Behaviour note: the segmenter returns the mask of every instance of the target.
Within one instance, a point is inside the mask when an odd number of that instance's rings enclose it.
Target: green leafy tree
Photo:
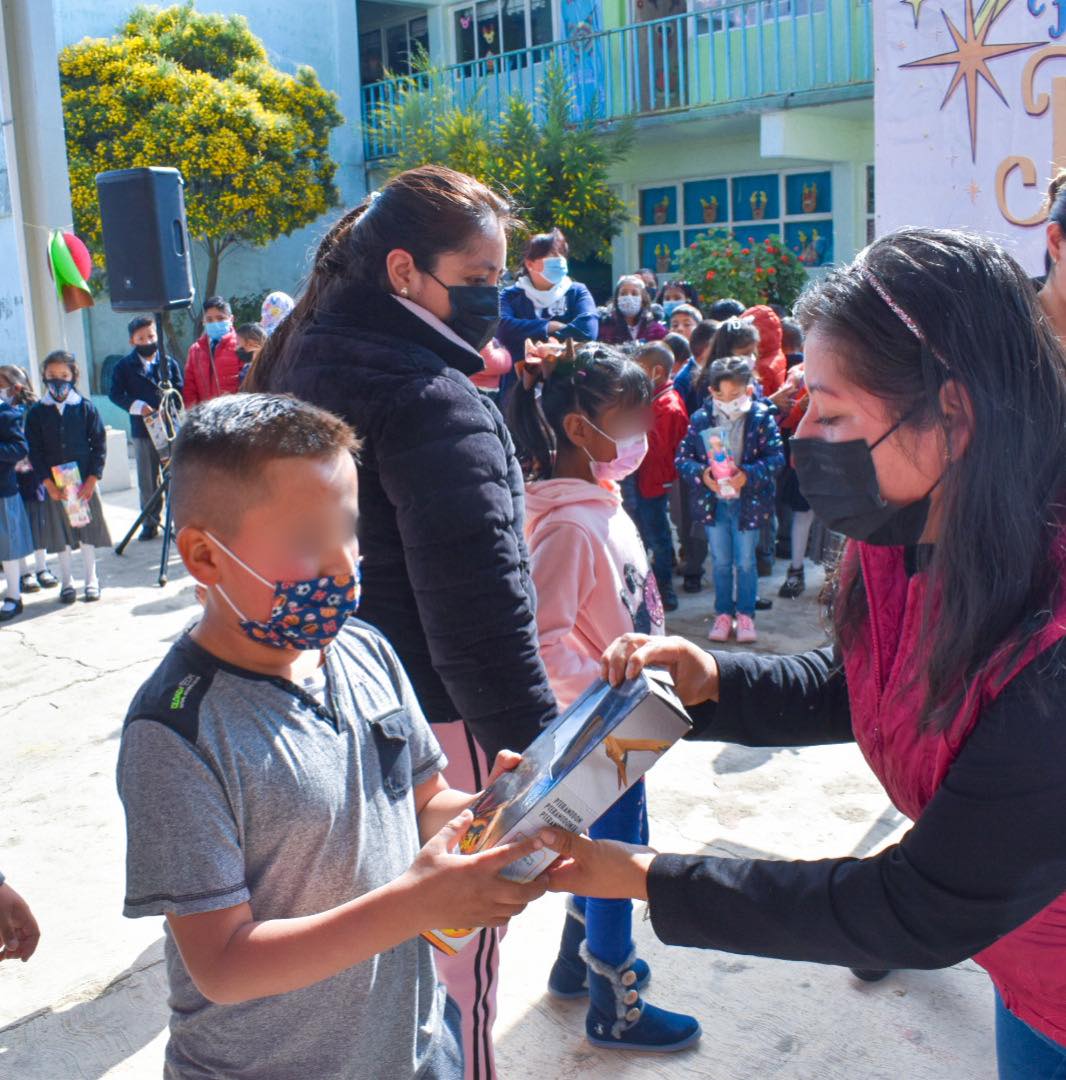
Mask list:
[[[378,105],[367,122],[371,140],[393,151],[386,164],[391,175],[421,164],[441,164],[472,175],[497,189],[508,193],[523,217],[518,239],[557,226],[566,233],[574,259],[609,259],[611,242],[631,218],[630,211],[608,182],[611,167],[626,157],[634,141],[632,125],[622,123],[609,127],[578,117],[574,94],[561,62],[550,63],[533,102],[517,93],[505,101],[497,118],[490,117],[483,87],[472,96],[462,97],[447,73],[426,63],[423,56],[419,71],[398,81],[393,103]]]
[[[675,259],[680,276],[693,284],[704,304],[708,305],[721,298],[736,298],[747,306],[770,303],[791,307],[807,282],[807,274],[795,253],[788,250],[778,235],[770,236],[761,242],[737,237],[733,232],[718,230],[701,236],[687,248],[677,253]]]
[[[185,181],[185,199],[190,235],[207,253],[205,296],[217,292],[221,259],[239,244],[262,246],[315,220],[339,201],[334,179],[337,167],[328,150],[329,132],[343,122],[334,93],[323,89],[313,68],[301,67],[294,76],[272,68],[262,44],[243,17],[198,13],[190,2],[162,9],[138,6],[115,37],[83,40],[62,50],[59,58],[64,116],[76,229],[102,265],[101,227],[94,176],[102,171],[143,166],[170,166],[179,169]]]

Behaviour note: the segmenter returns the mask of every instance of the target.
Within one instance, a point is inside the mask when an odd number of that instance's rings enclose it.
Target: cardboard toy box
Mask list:
[[[673,691],[668,673],[650,669],[615,690],[602,680],[595,681],[576,702],[532,743],[516,770],[503,774],[473,804],[474,820],[459,849],[471,853],[525,838],[548,826],[582,833],[636,783],[664,752],[689,731],[692,723]],[[543,848],[508,866],[504,876],[523,883],[533,880],[555,860],[558,853]],[[429,931],[423,936],[443,952],[453,956],[479,932],[475,928]]]

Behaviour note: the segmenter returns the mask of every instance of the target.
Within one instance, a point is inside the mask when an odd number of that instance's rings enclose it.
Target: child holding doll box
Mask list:
[[[25,414],[25,431],[33,471],[43,484],[49,499],[44,503],[44,527],[41,541],[46,550],[57,554],[61,580],[60,603],[69,604],[76,600],[72,569],[71,548],[81,547],[84,575],[84,601],[98,601],[100,593],[95,556],[96,548],[112,544],[96,485],[103,474],[106,453],[106,437],[103,422],[93,403],[77,393],[78,366],[72,353],[59,350],[47,355],[40,370],[47,392]],[[67,488],[61,487],[57,477],[77,480]]]
[[[682,483],[686,486],[694,519],[705,522],[714,568],[716,616],[708,637],[714,642],[726,642],[732,634],[735,617],[737,642],[750,643],[757,640],[754,620],[758,581],[755,548],[761,526],[774,515],[775,479],[784,464],[781,436],[768,404],[753,397],[753,358],[735,356],[712,361],[706,374],[711,397],[693,416],[688,432],[678,452],[677,467]]]

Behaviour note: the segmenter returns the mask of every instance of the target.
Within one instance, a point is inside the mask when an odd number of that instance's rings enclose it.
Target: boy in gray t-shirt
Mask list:
[[[545,890],[542,884],[518,885],[499,878],[501,868],[539,845],[538,839],[469,857],[451,851],[469,823],[470,794],[450,790],[439,773],[446,763],[393,650],[373,628],[349,619],[358,603],[356,444],[351,429],[330,414],[283,396],[241,395],[215,399],[188,414],[171,463],[171,495],[179,549],[187,569],[205,590],[204,616],[173,647],[130,705],[119,750],[118,785],[127,818],[126,916],[165,915],[171,1016],[165,1076],[175,1078],[367,1078],[445,1080],[462,1077],[462,1054],[422,931],[439,926],[500,925]],[[519,760],[503,753],[494,774]]]

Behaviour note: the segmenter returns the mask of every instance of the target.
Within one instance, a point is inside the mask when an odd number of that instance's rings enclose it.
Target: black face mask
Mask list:
[[[430,271],[430,276],[448,291],[452,314],[447,324],[458,336],[479,352],[494,336],[500,321],[500,295],[497,286],[447,286]]]
[[[143,358],[148,359],[154,356],[158,350],[158,343],[153,342],[148,344],[139,344],[135,346],[136,352]]]
[[[246,348],[238,347],[235,351],[237,358],[243,363],[249,363],[253,359],[253,355],[252,351]]]
[[[876,546],[909,546],[917,544],[925,528],[930,507],[930,496],[940,480],[920,499],[901,507],[892,507],[882,497],[871,452],[898,429],[904,421],[900,421],[871,446],[863,440],[833,443],[811,438],[793,438],[790,443],[792,464],[796,471],[801,492],[818,518],[829,528],[850,538]]]

